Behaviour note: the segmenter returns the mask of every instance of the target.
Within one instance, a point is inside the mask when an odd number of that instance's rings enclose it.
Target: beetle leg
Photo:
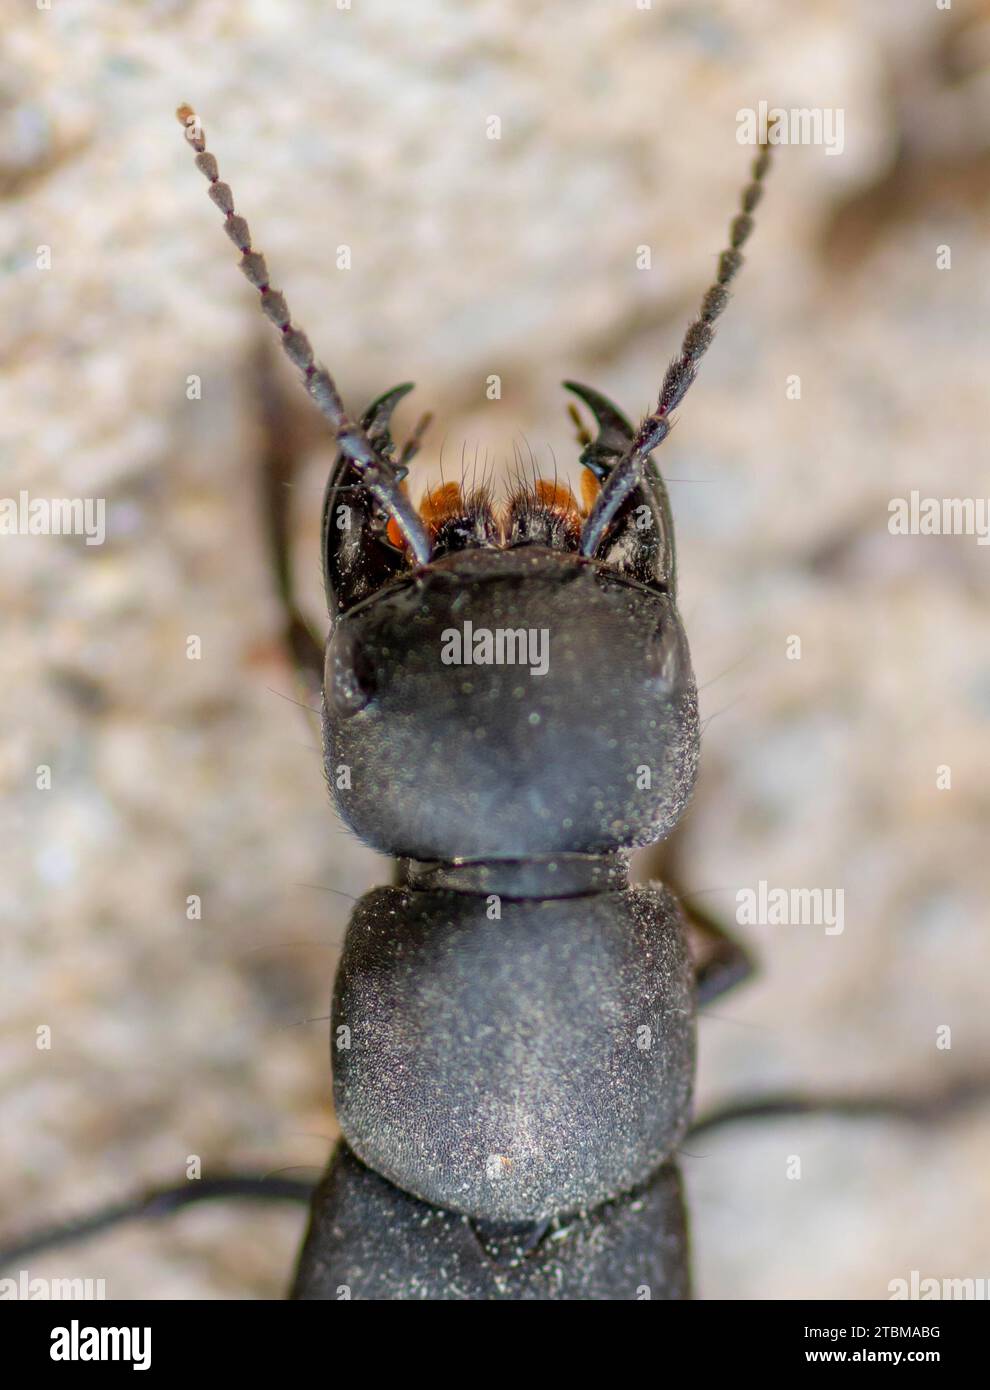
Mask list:
[[[711,917],[681,900],[680,906],[688,925],[691,950],[696,962],[696,984],[698,1007],[702,1008],[732,989],[753,977],[757,968],[755,958],[749,949]]]
[[[961,1080],[927,1094],[913,1095],[805,1095],[798,1092],[770,1094],[727,1104],[701,1117],[688,1132],[691,1137],[730,1124],[753,1120],[810,1115],[831,1115],[847,1118],[868,1118],[885,1117],[924,1126],[950,1117],[990,1100],[990,1080],[985,1075]]]
[[[309,694],[318,694],[322,686],[324,655],[323,644],[314,633],[298,605],[293,573],[289,526],[291,496],[298,460],[292,428],[292,416],[274,372],[269,351],[260,347],[254,364],[263,435],[260,469],[261,521],[266,533],[270,563],[283,620],[283,640],[299,680]]]

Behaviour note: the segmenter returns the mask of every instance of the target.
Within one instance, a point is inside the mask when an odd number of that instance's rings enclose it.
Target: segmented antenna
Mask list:
[[[265,258],[252,248],[248,222],[235,212],[231,188],[220,180],[216,158],[206,150],[204,131],[193,109],[185,104],[175,112],[196,154],[195,163],[210,183],[209,196],[224,215],[227,234],[241,253],[240,269],[259,292],[263,311],[279,331],[284,351],[303,377],[305,388],[333,429],[339,449],[351,462],[365,486],[382,508],[396,521],[418,563],[425,565],[430,561],[431,547],[428,535],[411,502],[399,486],[402,471],[375,450],[364,431],[348,417],[334,381],[323,365],[316,361],[307,335],[293,325],[285,296],[271,286]]]
[[[700,315],[689,327],[684,337],[680,355],[670,365],[663,379],[656,410],[643,419],[626,453],[613,467],[603,485],[582,531],[580,553],[588,558],[594,555],[621,506],[640,482],[647,457],[666,437],[670,430],[670,414],[680,403],[695,378],[700,361],[715,337],[715,324],[730,299],[729,286],[744,262],[741,249],[753,229],[754,221],[752,215],[762,196],[765,178],[771,163],[769,143],[763,142],[752,165],[751,179],[741,194],[741,209],[730,224],[729,247],[720,255],[716,280],[703,297]]]

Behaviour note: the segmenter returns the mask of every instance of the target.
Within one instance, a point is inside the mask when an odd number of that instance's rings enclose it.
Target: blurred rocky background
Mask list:
[[[1,1231],[6,1236],[164,1181],[181,1181],[189,1154],[205,1166],[318,1174],[333,1139],[326,1015],[334,962],[351,901],[388,871],[334,821],[322,780],[317,731],[283,654],[261,519],[259,355],[271,338],[172,112],[191,102],[278,283],[355,409],[398,380],[419,382],[399,426],[436,411],[420,478],[451,457],[506,459],[526,440],[547,472],[577,457],[559,380],[576,376],[642,413],[711,276],[751,153],[736,143],[737,111],[759,104],[842,111],[843,148],[781,148],[733,303],[663,454],[678,525],[683,606],[707,719],[702,776],[682,851],[689,889],[731,924],[741,887],[843,888],[845,928],[744,927],[763,964],[759,981],[717,1002],[702,1026],[701,1103],[774,1089],[920,1091],[990,1068],[988,788],[990,784],[990,550],[971,536],[891,536],[887,503],[910,494],[987,500],[990,5],[929,0],[450,2],[382,0],[161,0],[151,3],[38,2],[6,17],[0,62],[0,458],[4,496],[107,498],[108,539],[3,536],[2,913]],[[701,1297],[885,1297],[892,1278],[990,1276],[990,1115],[985,1107],[923,1128],[809,1119],[727,1130],[684,1144]],[[105,1277],[112,1297],[278,1297],[287,1281],[304,1214],[236,1203],[201,1208],[34,1260],[32,1274]],[[319,625],[318,512],[331,449],[303,393],[275,357],[301,468],[291,495],[298,580]]]

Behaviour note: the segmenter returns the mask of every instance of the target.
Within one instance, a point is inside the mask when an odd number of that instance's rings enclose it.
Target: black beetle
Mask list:
[[[340,815],[361,840],[401,861],[401,885],[367,894],[352,915],[334,996],[335,1104],[345,1139],[317,1196],[295,1286],[296,1297],[643,1297],[683,1297],[688,1284],[683,1215],[673,1154],[689,1123],[694,1061],[695,979],[683,920],[671,895],[627,883],[630,852],[669,834],[689,801],[699,754],[697,692],[676,598],[674,539],[667,491],[652,457],[714,336],[769,167],[769,149],[760,147],[716,277],[662,385],[656,409],[634,430],[618,409],[593,390],[567,383],[598,419],[598,436],[585,436],[583,509],[567,489],[534,479],[496,510],[488,491],[449,484],[414,509],[405,482],[418,435],[398,454],[389,427],[393,408],[409,387],[388,391],[354,423],[255,249],[191,108],[177,112],[249,278],[310,394],[333,428],[340,452],[326,489],[322,562],[332,629],[325,657],[323,719],[326,772]]]

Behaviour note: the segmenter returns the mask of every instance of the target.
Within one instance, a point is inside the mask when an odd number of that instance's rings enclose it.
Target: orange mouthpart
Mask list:
[[[533,491],[537,505],[552,510],[577,528],[590,512],[600,490],[600,484],[590,470],[584,470],[581,479],[581,508],[570,489],[559,483],[541,479],[534,482]],[[461,485],[451,482],[426,491],[418,509],[428,531],[433,538],[446,520],[462,515],[467,508]],[[390,518],[385,529],[388,543],[399,549],[407,544],[396,519]],[[406,481],[399,486],[406,492]]]

